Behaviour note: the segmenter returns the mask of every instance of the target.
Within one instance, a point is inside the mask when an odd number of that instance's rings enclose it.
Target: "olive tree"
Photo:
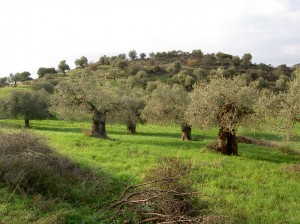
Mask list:
[[[8,85],[8,78],[7,77],[4,77],[0,78],[0,87],[4,87],[4,86]]]
[[[79,67],[83,68],[88,66],[88,60],[85,56],[81,56],[81,57],[76,59],[75,61],[75,65]]]
[[[62,72],[63,72],[64,76],[65,75],[65,71],[68,70],[70,70],[70,68],[68,64],[67,65],[66,60],[62,60],[58,65],[58,70]]]
[[[116,109],[116,104],[117,102],[116,97],[109,83],[104,81],[98,81],[93,79],[93,77],[84,77],[79,80],[74,80],[70,79],[66,81],[60,82],[56,87],[56,91],[53,97],[52,102],[52,110],[58,113],[61,118],[70,119],[83,119],[92,118],[92,129],[91,136],[98,138],[108,139],[106,128],[106,121],[107,113],[115,109]]]
[[[40,79],[41,78],[43,77],[47,74],[55,74],[57,73],[56,69],[52,67],[50,68],[40,67],[37,72],[37,73]]]
[[[131,60],[135,60],[137,57],[137,52],[135,50],[131,50],[130,52],[129,50],[128,56],[129,56]]]
[[[144,53],[140,53],[140,57],[143,61],[146,57],[146,54]]]
[[[47,94],[43,91],[38,91],[34,92],[28,91],[11,91],[8,95],[1,99],[0,104],[0,111],[8,117],[16,118],[23,117],[25,122],[25,127],[28,128],[30,127],[29,121],[32,119],[45,119],[48,115],[48,99]]]
[[[118,109],[113,112],[111,118],[112,120],[125,124],[127,128],[127,132],[131,134],[135,134],[136,132],[136,124],[142,121],[141,114],[141,110],[144,108],[145,104],[145,96],[144,91],[140,88],[134,88],[130,82],[131,81],[119,81],[119,87],[116,92],[117,97],[118,101],[117,106],[118,104]]]
[[[209,128],[217,125],[219,128],[218,137],[215,149],[225,154],[232,155],[230,154],[238,155],[238,149],[236,133],[238,125],[241,125],[253,112],[254,105],[258,95],[258,90],[245,84],[241,79],[229,79],[220,78],[216,79],[212,79],[210,83],[200,83],[194,87],[194,91],[190,94],[191,102],[188,107],[186,114],[191,123],[203,128]]]
[[[185,117],[185,113],[189,100],[188,93],[180,86],[176,84],[172,86],[160,83],[151,93],[146,105],[142,112],[142,117],[148,121],[154,123],[159,123],[166,124],[175,123],[181,125],[181,133],[182,131],[181,138],[183,140],[191,140],[191,127],[186,121]]]
[[[265,90],[261,96],[256,103],[256,109],[259,117],[264,119],[264,122],[269,129],[274,131],[282,136],[286,140],[290,140],[293,136],[293,128],[296,122],[299,122],[300,106],[300,69],[297,69],[294,73],[293,77],[287,85],[287,90],[276,94],[270,91]]]

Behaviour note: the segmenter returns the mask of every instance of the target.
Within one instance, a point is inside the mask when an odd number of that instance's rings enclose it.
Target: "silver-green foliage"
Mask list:
[[[36,92],[28,91],[12,91],[5,97],[1,99],[0,104],[0,110],[5,116],[14,118],[18,117],[22,117],[29,120],[32,119],[45,119],[48,115],[48,98],[47,94],[43,91],[34,91]]]
[[[250,86],[245,85],[245,82],[241,79],[234,78],[234,79],[217,78],[210,81],[210,83],[200,83],[194,87],[194,90],[191,94],[191,101],[186,112],[186,116],[191,124],[206,129],[217,125],[225,128],[229,130],[236,130],[237,126],[245,121],[252,114],[254,105],[258,95],[258,90]]]
[[[149,123],[162,123],[164,124],[173,123],[181,124],[186,122],[184,114],[186,109],[189,102],[189,97],[187,92],[181,86],[177,85],[170,86],[165,84],[160,83],[154,91],[151,94],[145,107],[142,113],[142,117],[146,119]]]
[[[98,111],[107,112],[114,109],[116,101],[116,97],[112,89],[111,85],[107,82],[103,80],[97,80],[92,77],[84,77],[77,79],[71,79],[64,81],[60,82],[56,87],[56,91],[52,99],[52,106],[51,110],[56,112],[60,118],[69,119],[87,119],[91,118],[91,113],[93,109],[97,109]]]

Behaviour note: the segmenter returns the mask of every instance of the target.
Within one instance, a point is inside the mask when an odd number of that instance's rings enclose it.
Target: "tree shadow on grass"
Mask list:
[[[242,157],[254,160],[267,161],[265,162],[279,163],[277,164],[284,163],[292,163],[299,162],[300,160],[300,156],[296,155],[292,155],[285,153],[283,153],[274,148],[259,146],[251,144],[241,144],[240,142],[239,147],[239,152]]]
[[[59,132],[76,133],[82,133],[81,128],[74,128],[58,127],[46,127],[36,126],[38,127],[33,127],[30,129],[42,131]]]
[[[29,130],[49,131],[52,132],[67,132],[71,133],[71,132],[75,133],[79,133],[81,132],[81,128],[77,127],[79,128],[73,127],[75,128],[67,128],[64,126],[59,126],[59,124],[55,126],[48,126],[50,125],[44,126],[31,124]],[[10,123],[6,122],[3,120],[4,121],[0,121],[0,127],[6,128],[19,129],[23,129],[24,127],[24,125],[20,123]]]
[[[167,133],[155,132],[157,133],[136,132],[135,134],[131,134],[127,133],[124,131],[112,131],[108,130],[108,134],[120,135],[124,136],[122,135],[137,137],[156,137],[169,138],[173,138],[180,139],[180,133]]]
[[[48,216],[45,209],[45,205],[50,203],[54,207],[62,207],[68,210],[76,210],[83,205],[86,209],[80,211],[82,215],[74,214],[74,212],[66,213],[61,218],[67,222],[63,223],[71,223],[70,220],[76,219],[77,223],[90,223],[86,218],[92,213],[99,214],[98,208],[103,208],[101,212],[109,214],[109,204],[114,200],[124,191],[125,186],[130,180],[130,176],[120,178],[111,173],[101,169],[92,167],[88,164],[76,162],[67,157],[62,157],[57,154],[41,139],[33,135],[26,132],[4,133],[0,135],[0,187],[6,186],[8,192],[0,197],[0,203],[4,202],[8,205],[13,207],[14,199],[25,199],[30,211],[34,208],[34,212],[43,213]],[[102,223],[103,219],[99,216],[96,223]],[[22,176],[18,175],[22,170]],[[9,217],[11,214],[5,214]],[[34,200],[30,200],[33,196]]]

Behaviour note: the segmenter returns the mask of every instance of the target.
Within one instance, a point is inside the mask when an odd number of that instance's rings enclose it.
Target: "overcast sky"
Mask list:
[[[213,53],[222,52],[241,56],[245,53],[251,53],[253,57],[253,62],[271,64],[275,66],[282,64],[292,65],[300,63],[300,0],[79,0],[0,0],[0,76],[7,76],[11,73],[29,71],[34,78],[39,67],[57,67],[59,61],[64,59],[73,69],[75,59],[83,55],[91,61],[97,61],[103,54],[110,55],[126,53],[134,48],[138,53],[176,50],[191,51],[195,49],[200,49],[205,53]]]

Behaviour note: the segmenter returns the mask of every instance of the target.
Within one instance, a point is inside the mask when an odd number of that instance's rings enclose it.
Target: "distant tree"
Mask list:
[[[14,86],[17,86],[17,82],[20,82],[22,80],[22,76],[21,73],[17,73],[15,74],[10,74],[10,78],[9,76],[10,81],[14,83]]]
[[[56,88],[56,92],[52,99],[52,106],[51,110],[55,111],[61,118],[70,119],[86,119],[92,117],[92,129],[91,136],[93,137],[106,139],[108,138],[106,130],[106,121],[107,113],[117,108],[117,99],[113,90],[108,82],[104,81],[99,82],[99,80],[96,81],[93,77],[85,77],[78,81],[72,80],[63,81],[59,83]]]
[[[26,81],[32,79],[30,78],[31,74],[31,73],[27,71],[25,71],[23,72],[18,74],[19,77],[19,81]]]
[[[0,87],[3,87],[7,85],[8,83],[8,78],[7,77],[4,77],[0,78]]]
[[[273,113],[271,118],[267,117],[266,119],[271,123],[271,128],[280,131],[285,140],[290,140],[294,135],[293,128],[296,123],[300,121],[299,117],[300,111],[300,67],[294,71],[292,79],[286,84],[287,88],[284,92],[277,94],[272,93],[271,97],[266,97],[264,101],[262,101],[260,105],[264,108],[266,107],[272,109]],[[276,122],[271,122],[273,121],[272,117],[278,118],[280,119],[276,119]]]
[[[259,63],[261,64],[258,64],[258,68],[264,71],[270,71],[272,67],[269,65],[263,63]]]
[[[254,88],[247,86],[239,79],[229,79],[219,78],[217,79],[212,79],[209,84],[205,83],[199,83],[191,94],[191,102],[188,107],[186,115],[189,119],[191,123],[199,127],[204,128],[214,127],[215,125],[219,125],[218,139],[214,149],[222,152],[223,154],[232,155],[230,154],[238,155],[238,147],[236,134],[238,126],[242,124],[254,111],[254,105],[258,95],[258,91]]]
[[[17,118],[22,116],[24,119],[26,128],[30,128],[29,121],[33,119],[45,119],[48,115],[48,102],[47,95],[42,91],[37,92],[23,91],[12,91],[5,97],[1,99],[0,104],[1,105],[0,109],[6,116],[10,117]]]
[[[181,125],[181,133],[182,131],[181,138],[183,140],[191,140],[191,127],[186,120],[185,113],[189,100],[188,94],[181,86],[177,85],[170,86],[165,84],[159,84],[156,89],[153,90],[147,103],[145,107],[142,112],[142,117],[148,121],[148,122],[155,123],[170,124],[175,123]]]
[[[260,127],[264,127],[282,137],[284,141],[288,141],[294,138],[294,125],[299,122],[300,104],[300,73],[299,76],[294,78],[289,82],[287,90],[277,93],[267,89],[260,92],[262,93],[256,103],[255,110],[260,122]]]
[[[88,60],[85,56],[81,56],[81,57],[76,59],[75,61],[75,65],[78,67],[84,68],[88,66]]]
[[[104,55],[103,57],[102,55],[98,61],[98,64],[103,65],[110,65],[110,61],[108,56]]]
[[[283,65],[281,65],[275,68],[272,72],[276,77],[284,76],[291,77],[292,73],[292,72],[291,68],[287,67],[284,63]]]
[[[197,50],[193,50],[191,54],[192,56],[198,58],[202,58],[203,56],[203,52],[199,49]]]
[[[146,57],[146,54],[145,53],[141,53],[140,56],[140,57],[143,61]]]
[[[243,55],[241,61],[241,65],[245,67],[247,67],[251,65],[252,64],[251,59],[252,61],[252,55],[249,53],[247,53]]]
[[[58,65],[58,69],[61,73],[62,71],[65,76],[65,71],[68,70],[70,70],[70,68],[68,64],[67,65],[66,60],[62,60]]]
[[[131,60],[135,60],[137,57],[137,52],[135,50],[131,50],[130,52],[129,50],[128,56],[129,56]]]
[[[149,54],[149,58],[154,59],[155,58],[155,54],[156,53],[152,52],[150,53]]]
[[[241,60],[239,56],[233,56],[231,62],[233,66],[239,66],[241,62]]]
[[[40,79],[41,78],[43,77],[47,74],[57,74],[57,70],[54,68],[53,67],[49,68],[40,67],[37,72],[37,73]]]
[[[136,133],[136,124],[142,121],[141,116],[141,110],[144,108],[145,104],[145,95],[143,90],[139,88],[135,88],[131,85],[130,81],[120,81],[119,83],[119,87],[116,92],[117,97],[118,101],[117,106],[118,104],[119,109],[115,110],[112,114],[111,119],[118,122],[123,123],[126,125],[127,129],[127,133],[134,134]]]
[[[122,53],[123,54],[120,54],[116,57],[121,60],[126,60],[126,54]]]

